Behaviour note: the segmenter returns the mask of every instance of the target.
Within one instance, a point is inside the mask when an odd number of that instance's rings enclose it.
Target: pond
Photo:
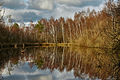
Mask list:
[[[120,55],[116,54],[113,54],[107,49],[84,48],[63,47],[62,47],[29,47],[31,48],[20,49],[22,48],[10,49],[1,49],[0,52],[0,78],[3,80],[118,80],[120,79],[119,74],[120,76]]]

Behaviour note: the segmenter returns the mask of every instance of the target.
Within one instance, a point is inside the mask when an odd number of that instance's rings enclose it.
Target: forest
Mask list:
[[[69,18],[65,19],[62,17],[58,18],[60,19],[54,19],[52,16],[49,20],[44,18],[40,20],[39,20],[37,24],[34,24],[31,20],[30,26],[28,27],[22,26],[24,27],[17,25],[19,24],[15,23],[14,24],[10,26],[4,25],[2,22],[0,25],[0,43],[72,43],[77,45],[75,46],[88,47],[96,47],[109,48],[117,50],[119,50],[120,38],[120,1],[114,2],[113,0],[109,0],[106,4],[105,2],[104,8],[100,11],[96,12],[95,10],[90,10],[89,7],[87,11],[83,11],[77,12],[74,14],[74,19]]]

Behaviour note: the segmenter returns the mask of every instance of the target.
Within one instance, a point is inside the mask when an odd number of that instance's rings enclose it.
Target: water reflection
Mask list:
[[[119,74],[120,76],[120,55],[110,53],[109,50],[97,49],[88,49],[80,48],[82,49],[76,48],[70,48],[56,47],[48,48],[50,47],[44,48],[40,47],[42,48],[35,48],[17,49],[6,49],[0,50],[0,73],[3,77],[4,80],[78,80],[91,79],[96,80],[100,79],[104,80],[108,79],[113,80],[118,80],[120,79]]]

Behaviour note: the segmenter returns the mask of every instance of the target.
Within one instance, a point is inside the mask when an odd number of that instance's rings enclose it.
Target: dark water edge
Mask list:
[[[79,48],[63,47],[46,47],[48,48],[42,47],[33,47],[24,49],[20,48],[6,49],[1,49],[0,52],[0,73],[2,77],[2,80],[91,80],[107,80],[105,79],[112,80],[118,80],[120,79],[119,74],[120,76],[120,55],[116,54],[113,54],[108,51],[101,49],[93,49]]]

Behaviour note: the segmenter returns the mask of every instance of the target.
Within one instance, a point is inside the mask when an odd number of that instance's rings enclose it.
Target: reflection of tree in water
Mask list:
[[[19,59],[20,53],[19,55],[20,51],[21,50],[13,49],[7,49],[3,50],[0,50],[0,69],[5,67],[3,66],[8,63],[10,61],[12,62],[10,63],[17,64]]]
[[[44,69],[49,68],[52,72],[54,69],[58,69],[62,72],[65,68],[68,71],[74,70],[74,75],[77,77],[82,77],[80,78],[84,77],[82,75],[83,73],[88,74],[89,74],[90,78],[97,77],[103,79],[105,79],[111,76],[111,78],[114,77],[118,76],[120,74],[119,70],[118,72],[119,66],[117,65],[115,65],[114,61],[113,63],[113,59],[112,57],[113,55],[115,60],[116,58],[117,62],[116,60],[117,63],[118,59],[116,56],[117,55],[112,54],[112,56],[110,55],[111,54],[107,54],[102,51],[98,49],[95,50],[91,49],[78,49],[73,51],[67,48],[55,48],[51,49],[51,47],[49,50],[49,48],[45,50],[38,53],[40,55],[38,56],[37,54],[36,60],[40,60],[40,59],[42,60],[42,64],[43,64],[40,68],[40,69]],[[115,68],[116,67],[118,68],[116,71]]]
[[[18,64],[20,53],[19,55],[20,51],[19,49],[2,49],[4,50],[0,49],[0,75],[3,76],[1,75],[6,65],[8,67],[8,71],[9,75],[11,75],[11,71],[14,69],[13,66]]]
[[[116,54],[108,54],[103,51],[99,49],[74,49],[74,50],[67,48],[58,47],[55,47],[51,48],[41,48],[25,49],[25,52],[23,53],[19,53],[22,51],[19,49],[13,50],[9,50],[1,51],[0,62],[0,68],[2,68],[2,66],[4,70],[4,66],[4,65],[8,63],[9,60],[11,63],[12,64],[16,64],[20,61],[30,61],[29,64],[29,65],[32,69],[33,65],[38,65],[36,66],[40,69],[47,69],[47,68],[51,70],[52,72],[54,69],[58,69],[61,73],[65,68],[68,71],[74,70],[74,76],[77,77],[85,78],[86,77],[82,74],[88,74],[90,78],[94,78],[93,79],[96,77],[103,79],[103,80],[111,76],[111,78],[113,77],[117,79],[120,79],[119,77],[120,73],[120,56]]]

